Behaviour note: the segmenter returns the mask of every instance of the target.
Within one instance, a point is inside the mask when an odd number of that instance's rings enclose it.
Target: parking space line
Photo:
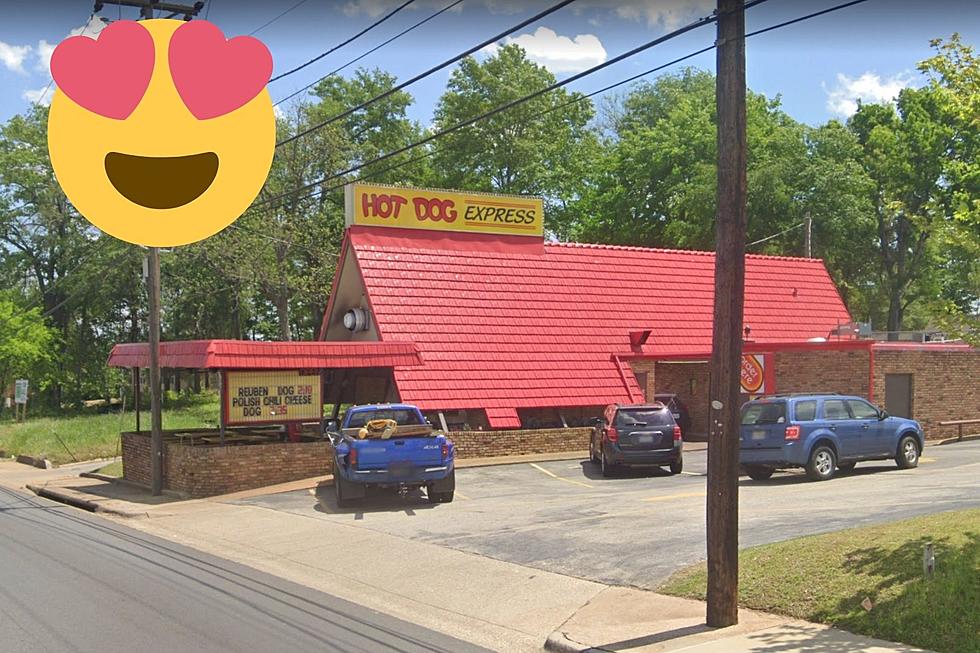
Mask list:
[[[455,497],[457,497],[466,500],[470,500],[470,497],[467,496],[457,490],[454,491]]]
[[[669,495],[652,497],[641,500],[647,502],[654,502],[665,501],[683,498],[700,497],[706,497],[706,491],[702,491],[700,492],[696,492],[678,493]]]
[[[534,468],[553,478],[569,483],[592,489],[592,485],[572,479],[561,477],[538,465],[534,463],[528,463]]]
[[[706,476],[707,474],[693,472],[687,471],[683,471],[680,473],[684,475],[699,476]]]
[[[931,463],[936,462],[936,458],[924,457],[920,457],[919,460],[920,463]]]

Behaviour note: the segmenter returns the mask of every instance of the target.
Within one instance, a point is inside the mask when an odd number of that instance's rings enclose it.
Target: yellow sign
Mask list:
[[[397,187],[392,186],[355,183],[345,186],[346,221],[348,225],[365,225],[462,232],[520,235],[543,237],[543,200],[538,198]]]
[[[228,371],[226,375],[224,395],[226,423],[230,425],[320,420],[322,416],[322,407],[320,377],[316,375],[303,375],[297,371],[245,372]]]

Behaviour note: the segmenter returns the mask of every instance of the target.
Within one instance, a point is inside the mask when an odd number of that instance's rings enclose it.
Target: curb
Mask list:
[[[135,518],[148,516],[145,512],[135,512],[108,507],[87,499],[82,498],[71,493],[45,487],[27,484],[26,487],[40,497],[61,503],[90,512],[108,514],[126,518]]]
[[[600,653],[608,650],[582,645],[570,639],[562,631],[556,631],[549,635],[544,644],[544,649],[553,653]]]
[[[975,441],[980,440],[980,434],[973,434],[971,435],[964,435],[961,439],[957,437],[950,438],[944,439],[935,443],[936,446],[939,446],[964,442]]]
[[[54,466],[51,461],[45,458],[39,458],[23,455],[18,455],[16,458],[16,462],[42,469],[52,469]]]

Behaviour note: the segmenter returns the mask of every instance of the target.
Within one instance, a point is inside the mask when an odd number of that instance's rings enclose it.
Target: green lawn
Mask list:
[[[115,413],[36,418],[20,423],[9,420],[0,421],[0,448],[10,455],[22,454],[49,458],[53,463],[60,464],[119,455],[119,432],[135,429],[135,412],[125,413]],[[191,403],[163,408],[163,429],[171,429],[216,426],[218,419],[218,401],[211,396]],[[150,418],[148,410],[141,415],[141,427],[148,430]]]
[[[833,625],[861,634],[948,653],[980,652],[980,509],[930,515],[882,525],[801,538],[744,550],[740,554],[740,605]],[[677,573],[660,588],[663,593],[704,599],[706,571],[704,563]],[[923,577],[922,562],[924,545],[930,542],[935,546],[936,574],[930,581]],[[860,605],[868,597],[874,605],[869,612]]]
[[[117,477],[123,477],[123,466],[121,460],[117,460],[97,470],[98,473],[108,476]]]

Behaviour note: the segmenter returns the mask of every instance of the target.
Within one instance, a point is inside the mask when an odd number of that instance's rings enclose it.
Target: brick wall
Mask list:
[[[275,443],[236,446],[184,445],[174,441],[164,441],[164,488],[183,493],[191,497],[212,496],[327,474],[332,470],[332,448],[328,442]],[[150,434],[124,433],[123,438],[124,479],[144,485],[150,485]]]
[[[455,445],[458,458],[474,458],[539,453],[555,453],[588,450],[592,428],[581,428],[498,431],[465,431],[453,432],[448,435]]]
[[[644,399],[651,402],[657,386],[656,381],[656,364],[654,361],[642,360],[630,360],[629,365],[644,392]],[[643,375],[645,375],[646,382],[645,387],[642,381]]]
[[[939,421],[971,419],[980,419],[980,350],[967,351],[875,351],[875,367],[874,400],[881,405],[885,405],[885,374],[912,374],[912,417],[922,423],[927,439],[938,439],[957,435],[956,426],[939,427]],[[980,433],[980,425],[964,426],[964,433]]]
[[[656,393],[676,393],[688,409],[691,420],[690,433],[684,435],[693,439],[703,439],[708,435],[709,389],[709,364],[705,362],[691,363],[669,362],[661,362],[656,364]]]
[[[778,352],[774,354],[776,368],[775,381],[776,393],[823,392],[832,392],[859,396],[867,398],[870,384],[869,369],[870,359],[869,352],[862,350],[840,351],[824,350],[826,351],[792,351]]]

